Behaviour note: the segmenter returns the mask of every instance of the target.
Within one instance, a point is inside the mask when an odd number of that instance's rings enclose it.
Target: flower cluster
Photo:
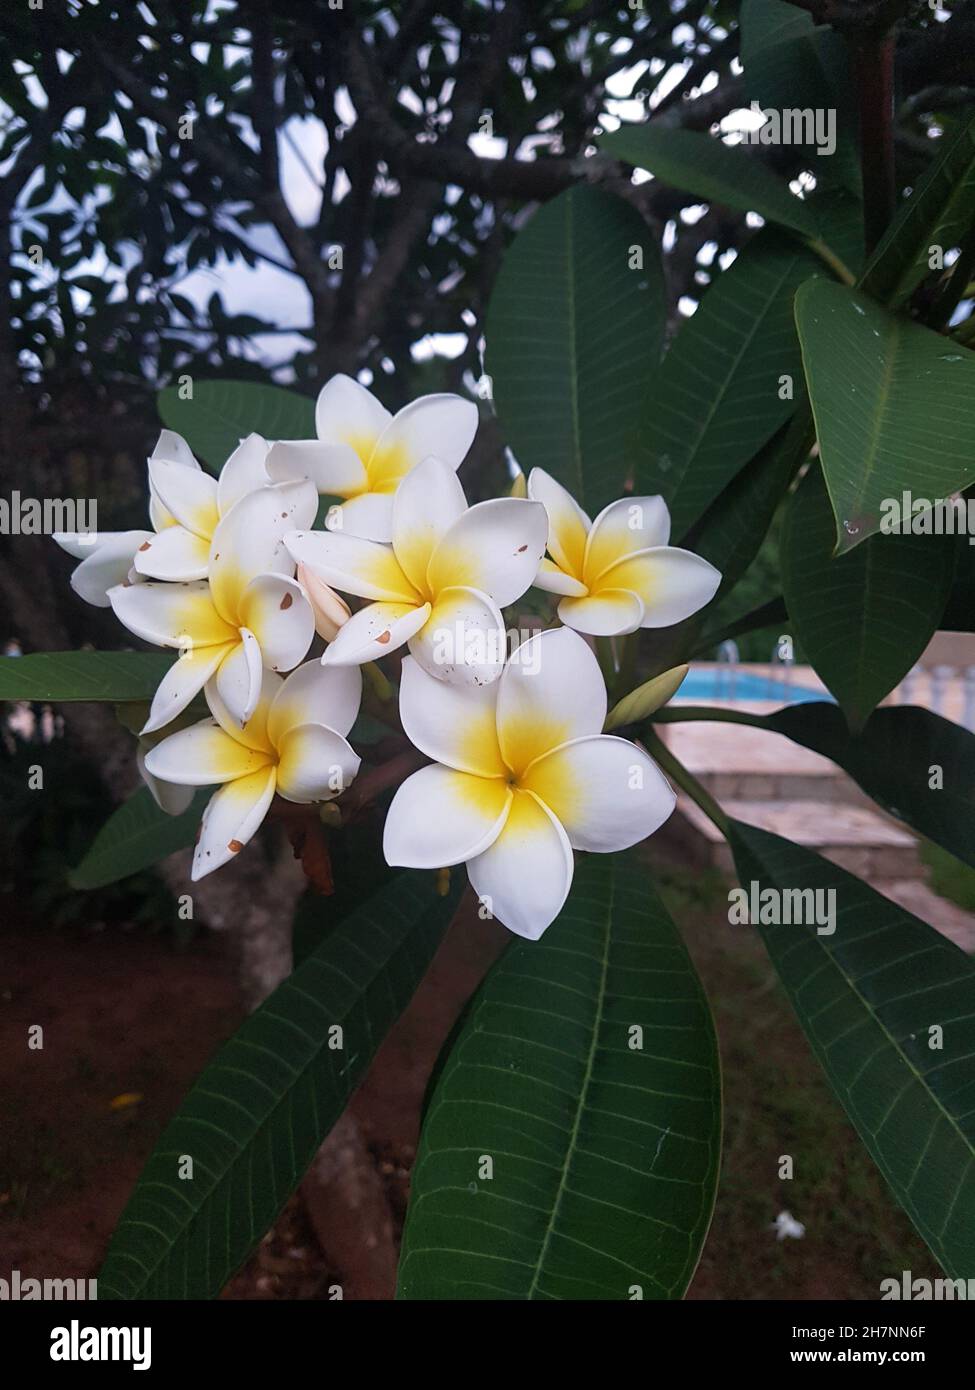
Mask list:
[[[398,699],[402,727],[417,749],[433,760],[398,787],[385,821],[384,850],[388,863],[424,869],[464,863],[484,906],[515,933],[536,939],[559,913],[571,885],[574,850],[609,851],[627,847],[655,831],[673,810],[674,793],[651,759],[633,743],[602,733],[607,711],[606,687],[587,636],[609,637],[680,622],[711,600],[721,577],[704,559],[669,545],[669,514],[661,497],[623,497],[591,520],[564,488],[539,468],[530,473],[525,495],[469,504],[455,472],[475,438],[477,407],[452,394],[422,397],[392,417],[363,386],[342,375],[326,384],[316,404],[316,440],[270,442],[253,433],[237,447],[216,479],[202,469],[181,436],[164,429],[148,464],[150,530],[55,539],[79,560],[71,584],[86,601],[110,607],[131,633],[180,653],[155,693],[139,745],[139,767],[163,810],[179,811],[193,786],[217,786],[203,819],[193,865],[194,880],[234,858],[261,825],[274,797],[311,805],[345,792],[360,766],[348,738],[359,712],[362,666],[405,646]],[[509,652],[503,611],[534,585],[557,595],[561,626],[537,633]],[[210,716],[190,724],[192,703],[202,695]],[[316,529],[321,496],[341,499]],[[320,659],[306,660],[316,632],[327,644]],[[337,591],[363,601],[354,612]]]

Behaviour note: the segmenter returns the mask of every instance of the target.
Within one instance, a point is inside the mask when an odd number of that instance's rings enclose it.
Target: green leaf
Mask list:
[[[158,411],[165,425],[183,435],[196,455],[214,472],[218,471],[243,437],[255,431],[268,439],[314,439],[316,435],[314,419],[315,405],[313,400],[276,386],[224,380],[193,381],[193,399],[181,399],[179,387],[165,387],[158,395]]]
[[[636,1285],[644,1298],[679,1298],[692,1276],[713,1208],[720,1142],[720,1081],[715,1039],[708,1006],[682,940],[647,878],[632,857],[588,856],[581,860],[567,905],[541,940],[514,942],[482,985],[441,1073],[425,1117],[403,1242],[398,1294],[399,1298],[622,1299],[633,1298]],[[484,1155],[494,1160],[490,1180],[478,1172]]]
[[[765,718],[766,726],[831,759],[850,774],[864,791],[890,813],[969,864],[975,866],[975,736],[962,727],[926,709],[907,705],[875,709],[858,736],[851,736],[839,710],[829,703],[811,702],[789,706]],[[931,786],[933,768],[941,769],[941,785]]]
[[[539,465],[559,480],[593,514],[620,495],[630,471],[629,457],[647,384],[660,356],[665,312],[663,279],[657,247],[647,225],[630,205],[609,194],[580,185],[543,205],[518,235],[505,255],[492,295],[486,322],[486,368],[492,379],[495,404],[506,438],[524,472]],[[643,268],[629,268],[638,250],[642,255]]]
[[[808,389],[814,415],[824,471],[837,523],[838,552],[843,554],[880,530],[905,491],[934,504],[975,481],[975,354],[916,323],[892,315],[864,295],[825,280],[814,280],[803,286],[796,296],[796,316]]]
[[[127,702],[150,699],[175,658],[170,654],[129,652],[72,651],[34,654],[17,657],[0,657],[0,700],[50,701],[54,702],[97,701]]]
[[[159,808],[148,789],[144,787],[136,791],[106,822],[81,861],[69,874],[69,886],[81,890],[89,890],[113,883],[149,867],[169,855],[194,843],[200,821],[211,790],[198,791],[188,809],[177,816],[168,815]]]
[[[813,442],[813,427],[805,396],[791,419],[726,487],[684,539],[684,544],[711,562],[723,575],[717,597],[722,597],[732,589],[758,554],[774,517],[797,471],[806,459]]]
[[[833,518],[820,472],[814,469],[807,475],[786,508],[781,541],[781,565],[785,600],[796,634],[814,669],[840,703],[852,730],[860,729],[876,705],[894,688],[913,665],[937,629],[950,592],[954,555],[951,538],[908,534],[875,535],[851,553],[832,556]]]
[[[100,1298],[214,1298],[272,1223],[357,1086],[384,1036],[411,998],[438,945],[459,897],[460,874],[446,898],[437,896],[434,874],[404,873],[349,915],[243,1024],[209,1064],[160,1139],[121,1218],[99,1278]],[[186,1155],[193,1160],[193,1179],[179,1177]]]
[[[835,933],[819,934],[815,925],[757,925],[807,1037],[831,1085],[892,1190],[939,1261],[952,1277],[969,1277],[975,1267],[975,965],[955,945],[861,881],[812,852],[759,829],[732,822],[731,840],[740,882],[780,891],[835,893]],[[942,1047],[931,1046],[935,1026],[943,1029]]]
[[[895,308],[903,303],[930,272],[929,259],[932,247],[940,247],[943,252],[959,245],[970,234],[975,212],[975,123],[974,119],[952,138],[942,137],[939,156],[927,170],[878,245],[864,273],[862,287],[870,295]]]
[[[622,126],[619,130],[599,137],[599,147],[611,156],[650,172],[662,182],[706,200],[744,211],[754,211],[766,219],[811,237],[818,235],[815,216],[810,206],[791,194],[787,185],[777,177],[755,156],[739,145],[728,145],[706,134],[682,129],[657,127],[652,124]]]
[[[801,388],[802,364],[792,305],[798,286],[823,268],[814,255],[782,234],[771,228],[759,234],[705,293],[695,314],[683,323],[651,385],[643,408],[636,457],[636,492],[663,495],[671,511],[673,535],[681,537],[743,467],[794,412],[796,390]],[[791,378],[787,399],[781,399],[782,377]]]

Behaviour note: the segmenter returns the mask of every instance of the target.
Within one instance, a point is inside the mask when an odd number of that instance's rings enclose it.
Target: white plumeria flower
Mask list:
[[[652,834],[670,816],[676,801],[671,787],[647,754],[629,741],[601,733],[607,712],[606,690],[595,657],[583,638],[563,627],[535,635],[515,651],[497,684],[467,690],[432,680],[413,660],[404,659],[400,695],[402,725],[415,746],[437,761],[406,779],[393,798],[384,829],[384,854],[391,865],[430,869],[465,862],[472,886],[495,917],[516,934],[536,940],[559,914],[573,879],[573,849],[601,852],[622,850]]]
[[[217,521],[243,493],[270,482],[263,463],[270,445],[257,435],[250,435],[229,458],[218,481],[204,473],[185,440],[176,432],[163,429],[148,461],[150,530],[97,533],[54,532],[53,540],[82,563],[73,571],[70,582],[75,592],[85,601],[99,607],[110,607],[109,590],[117,585],[143,577],[187,581],[206,577],[209,542]]]
[[[181,654],[157,689],[143,733],[159,730],[179,714],[211,678],[219,673],[223,698],[239,724],[247,724],[260,696],[263,667],[286,672],[303,660],[314,634],[314,614],[302,587],[293,579],[294,566],[282,539],[296,525],[310,525],[317,510],[317,493],[308,481],[265,486],[243,496],[215,527],[208,554],[209,579],[182,583],[146,582],[115,587],[108,594],[117,617],[131,632],[156,645],[179,649]]]
[[[669,627],[701,609],[714,597],[721,580],[720,572],[700,556],[669,545],[671,517],[662,497],[627,497],[606,506],[593,523],[567,490],[540,468],[533,468],[528,481],[528,496],[544,504],[549,520],[548,551],[551,558],[543,560],[535,581],[536,586],[562,596],[557,611],[562,622],[578,631],[597,636],[621,635],[643,628]]]
[[[208,683],[206,695],[214,718],[201,721],[162,740],[144,756],[148,774],[163,783],[189,787],[219,785],[203,816],[191,873],[195,881],[230,861],[257,832],[276,792],[287,800],[301,804],[331,800],[350,785],[361,762],[345,737],[356,719],[361,695],[361,673],[355,668],[328,670],[313,660],[298,668],[285,680],[265,670],[258,704],[244,731],[223,698],[218,681]]]
[[[331,510],[325,525],[346,534],[387,543],[392,539],[392,500],[402,480],[427,456],[436,456],[456,472],[474,440],[479,415],[474,403],[454,394],[434,394],[419,398],[393,415],[364,387],[350,377],[341,374],[329,379],[316,400],[316,441],[281,441],[274,444],[268,457],[268,470],[273,478],[310,477],[320,493],[347,499]]]
[[[531,584],[544,551],[547,522],[543,506],[526,500],[505,498],[486,501],[469,508],[453,468],[431,457],[412,470],[395,494],[391,547],[338,532],[297,532],[285,539],[294,560],[326,584],[372,601],[345,622],[321,659],[328,664],[364,664],[408,643],[411,653],[427,672],[443,681],[481,685],[498,678],[506,656],[506,636],[500,608],[518,599]]]
[[[181,436],[166,431],[149,461],[150,495],[150,516],[156,533],[139,546],[134,557],[134,569],[145,578],[182,582],[204,579],[208,574],[210,544],[219,523],[240,499],[271,481],[264,465],[270,446],[260,435],[251,434],[230,454],[217,479],[202,470]]]

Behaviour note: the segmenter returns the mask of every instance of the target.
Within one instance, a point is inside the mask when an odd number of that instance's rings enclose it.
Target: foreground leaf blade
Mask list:
[[[553,475],[593,514],[620,495],[629,469],[629,457],[647,384],[660,356],[665,312],[663,277],[658,252],[647,227],[632,207],[613,196],[581,185],[545,204],[519,233],[506,254],[493,291],[486,324],[486,367],[493,383],[494,400],[505,435],[524,472],[538,465]],[[633,264],[639,251],[643,267]]]
[[[459,897],[460,874],[447,897],[437,896],[434,874],[403,874],[348,916],[243,1025],[211,1061],[160,1139],[121,1218],[99,1278],[100,1298],[214,1298],[270,1225],[342,1111],[388,1029],[411,998],[438,945]],[[193,1178],[185,1181],[178,1176],[183,1155],[193,1159]],[[329,1047],[336,1025],[343,1030],[342,1048]]]
[[[839,702],[852,729],[860,729],[872,711],[911,668],[938,627],[950,592],[954,561],[952,538],[909,534],[875,535],[849,554],[832,555],[833,517],[820,473],[816,469],[807,475],[789,502],[783,527],[781,553],[783,586],[788,611],[798,637],[815,670]]]
[[[761,925],[757,926],[811,1045],[833,1089],[898,1200],[949,1275],[968,1279],[975,1270],[975,964],[951,942],[855,877],[809,851],[765,831],[733,821],[731,842],[741,883],[780,890],[836,892],[836,927],[834,935],[819,935],[814,925]],[[934,1028],[942,1028],[941,1049],[931,1046]]]
[[[843,554],[890,524],[895,515],[890,502],[900,504],[905,491],[921,504],[941,501],[975,481],[975,353],[916,323],[891,314],[864,295],[820,278],[804,285],[796,295],[796,315],[808,391],[816,423],[825,478],[836,519],[837,550]]]
[[[404,1298],[611,1299],[680,1297],[694,1270],[713,1207],[720,1141],[720,1082],[714,1033],[706,1000],[679,935],[645,874],[630,857],[590,856],[580,862],[567,906],[541,941],[512,944],[480,990],[446,1062],[427,1110],[404,1237],[398,1296]],[[478,1168],[485,1156],[493,1160],[494,1176],[486,1181]],[[633,1047],[634,1028],[642,1029],[642,1047]]]
[[[218,471],[243,437],[254,432],[268,439],[312,439],[316,437],[313,400],[276,386],[228,380],[194,381],[192,399],[182,399],[179,387],[165,387],[158,395],[159,414],[166,426],[183,435],[198,458],[213,471]]]
[[[124,652],[71,651],[33,654],[17,657],[0,657],[0,700],[50,701],[55,702],[98,701],[124,702],[150,700],[163,677],[175,659],[174,655],[158,653]]]
[[[142,787],[115,811],[98,833],[83,859],[69,874],[69,884],[74,889],[89,890],[113,883],[149,867],[171,854],[194,843],[200,821],[210,794],[209,790],[197,792],[187,810],[176,816],[169,815],[160,809],[147,788]]]

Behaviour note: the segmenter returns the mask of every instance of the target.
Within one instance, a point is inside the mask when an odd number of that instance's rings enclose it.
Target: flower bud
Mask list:
[[[352,616],[348,606],[338,594],[309,570],[303,563],[297,566],[297,581],[304,589],[312,607],[314,615],[316,633],[328,642],[334,640],[340,628]]]

